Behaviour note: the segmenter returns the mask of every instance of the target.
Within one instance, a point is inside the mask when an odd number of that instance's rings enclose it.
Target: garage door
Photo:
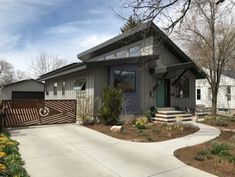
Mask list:
[[[27,92],[17,91],[13,91],[12,94],[12,100],[25,100],[40,99],[44,99],[44,92]]]

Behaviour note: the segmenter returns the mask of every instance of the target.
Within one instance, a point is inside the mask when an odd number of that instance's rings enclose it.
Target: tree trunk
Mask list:
[[[212,116],[216,116],[217,112],[217,97],[218,91],[213,92],[215,93],[211,92],[213,93],[212,98]]]

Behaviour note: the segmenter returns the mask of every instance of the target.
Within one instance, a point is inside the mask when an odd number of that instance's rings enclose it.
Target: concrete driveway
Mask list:
[[[32,177],[117,177],[156,177],[211,177],[212,175],[186,165],[173,156],[173,152],[177,149],[186,146],[197,144],[214,138],[220,134],[220,130],[199,123],[200,131],[192,135],[168,141],[156,143],[140,143],[124,141],[113,138],[76,124],[69,124],[67,125],[62,125],[35,127],[18,129],[11,129],[12,138],[20,142],[20,151],[26,163],[26,169]]]

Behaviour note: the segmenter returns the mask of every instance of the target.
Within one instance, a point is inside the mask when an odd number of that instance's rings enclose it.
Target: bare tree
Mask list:
[[[26,79],[29,79],[30,78],[29,74],[24,71],[19,70],[15,70],[14,75],[14,81],[18,81]]]
[[[203,4],[205,0],[123,0],[121,4],[123,8],[132,10],[132,14],[131,14],[134,18],[139,19],[144,22],[145,21],[151,21],[155,20],[157,23],[161,23],[166,31],[170,31],[171,32],[176,25],[182,22],[185,16],[191,11],[191,7],[196,3]],[[216,3],[214,5],[218,5],[224,2],[225,0],[217,0],[215,1],[211,0]],[[235,1],[233,0],[226,0],[227,1],[231,1],[234,5]]]
[[[32,70],[35,76],[37,77],[44,74],[59,68],[67,64],[67,60],[64,59],[59,57],[58,55],[52,55],[44,53],[39,56],[39,57],[32,61],[31,67],[32,65]]]
[[[5,60],[1,59],[0,62],[0,86],[2,86],[6,84],[8,84],[14,81],[14,69],[13,65],[9,63]]]
[[[204,0],[203,4],[199,1],[194,3],[194,7],[192,7],[190,16],[187,16],[185,20],[182,24],[179,33],[180,38],[184,41],[184,46],[187,47],[190,56],[195,59],[198,64],[206,69],[207,79],[210,85],[212,93],[212,115],[216,115],[217,105],[217,98],[221,77],[223,70],[228,68],[230,64],[235,58],[235,24],[231,14],[232,6],[227,5],[223,6],[217,6],[217,2],[210,0]]]

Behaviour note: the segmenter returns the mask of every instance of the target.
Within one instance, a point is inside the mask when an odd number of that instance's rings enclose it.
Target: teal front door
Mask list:
[[[161,82],[160,80],[156,89],[156,106],[159,107],[163,107],[170,106],[170,102],[169,91],[170,85],[169,80],[161,80]]]

